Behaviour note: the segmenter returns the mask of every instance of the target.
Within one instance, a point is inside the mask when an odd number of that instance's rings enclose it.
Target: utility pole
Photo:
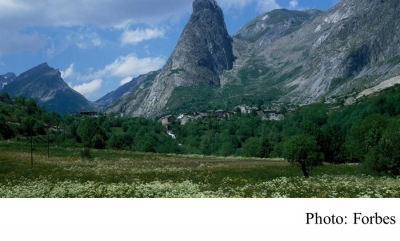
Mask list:
[[[49,152],[49,126],[47,123],[47,153],[48,151],[47,155],[48,153],[48,159],[50,157]]]
[[[33,142],[32,127],[33,129],[32,124],[32,119],[30,119],[30,144],[31,160],[31,167],[33,167]]]

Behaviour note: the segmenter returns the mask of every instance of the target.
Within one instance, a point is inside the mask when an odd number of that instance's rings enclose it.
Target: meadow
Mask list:
[[[90,157],[82,156],[82,148],[50,147],[50,157],[47,156],[47,147],[43,145],[35,145],[33,155],[33,167],[31,163],[29,142],[0,141],[0,197],[5,198],[315,198],[356,198],[360,197],[375,198],[395,198],[400,197],[400,178],[394,178],[362,175],[362,168],[358,165],[338,165],[326,164],[314,168],[311,173],[311,177],[307,179],[303,177],[300,169],[281,159],[272,159],[229,157],[215,157],[196,155],[185,155],[142,153],[126,151],[100,150],[90,150]]]

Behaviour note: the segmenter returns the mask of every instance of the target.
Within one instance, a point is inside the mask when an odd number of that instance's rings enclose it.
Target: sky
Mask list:
[[[133,78],[151,71],[161,69],[174,49],[182,31],[189,19],[192,9],[192,0],[35,0],[0,0],[0,75],[11,71],[17,75],[46,61],[49,66],[60,70],[62,77],[67,84],[90,100],[95,101]],[[229,34],[233,35],[242,26],[262,13],[281,8],[296,10],[313,9],[327,10],[336,4],[340,0],[216,0],[224,13]]]

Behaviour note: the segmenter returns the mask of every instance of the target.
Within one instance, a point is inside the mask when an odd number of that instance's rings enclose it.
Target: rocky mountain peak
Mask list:
[[[73,111],[77,111],[83,109],[94,109],[93,104],[87,100],[80,94],[69,87],[62,79],[60,71],[51,67],[46,62],[26,71],[17,77],[12,82],[7,84],[0,92],[7,92],[11,97],[22,96],[35,99],[39,105],[50,111],[55,111],[64,114]]]
[[[182,32],[181,36],[177,45],[162,71],[155,80],[154,83],[142,104],[137,112],[132,115],[157,116],[167,104],[171,95],[175,88],[183,86],[196,86],[201,84],[205,84],[215,86],[220,86],[220,76],[224,71],[232,68],[234,59],[232,44],[232,39],[228,34],[222,11],[215,0],[195,0],[193,3],[193,12],[187,24]]]
[[[182,33],[180,40],[174,52],[177,54],[171,56],[171,60],[177,62],[177,57],[181,59],[182,55],[190,61],[184,64],[192,64],[196,66],[187,66],[191,68],[196,67],[200,69],[206,68],[214,74],[219,74],[224,70],[232,68],[233,59],[232,46],[232,41],[227,31],[222,10],[221,9],[214,0],[195,0],[193,3],[193,12],[190,19]],[[214,85],[219,85],[219,80],[214,76],[210,76]],[[195,58],[191,57],[197,53],[201,53]],[[198,72],[200,70],[195,70],[194,73]]]
[[[214,0],[195,0],[193,3],[193,14],[197,14],[197,13],[202,11],[206,9],[213,9],[219,11],[217,10],[221,10],[220,9],[216,1]]]

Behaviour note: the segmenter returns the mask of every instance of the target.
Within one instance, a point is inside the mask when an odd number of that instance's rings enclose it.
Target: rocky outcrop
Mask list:
[[[144,75],[139,76],[136,80],[137,83],[122,95],[118,100],[113,102],[110,106],[107,107],[106,112],[111,113],[115,113],[124,115],[131,116],[135,114],[149,92],[151,87],[154,83],[156,76],[162,71],[154,71]]]
[[[245,40],[253,43],[256,47],[270,44],[274,42],[282,37],[291,33],[299,29],[305,22],[309,21],[324,12],[317,10],[298,11],[294,11],[283,9],[277,9],[263,14],[262,14],[239,29],[234,38]]]
[[[174,89],[181,86],[192,86],[204,83],[209,85],[220,86],[220,76],[224,71],[232,68],[234,58],[232,48],[232,40],[227,31],[222,10],[220,8],[214,0],[195,0],[193,3],[193,12],[189,21],[183,31],[176,47],[163,69],[156,79],[145,99],[138,110],[133,113],[134,116],[141,115],[148,117],[153,117],[160,114],[167,103]]]

